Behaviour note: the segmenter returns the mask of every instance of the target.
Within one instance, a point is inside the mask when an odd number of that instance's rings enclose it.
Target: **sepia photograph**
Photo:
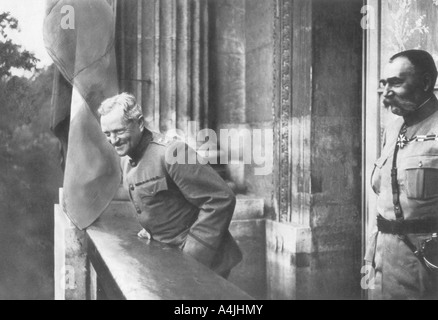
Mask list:
[[[243,316],[266,317],[274,308],[270,301],[329,300],[438,300],[438,0],[0,0],[0,300],[167,300],[166,316],[211,317]]]

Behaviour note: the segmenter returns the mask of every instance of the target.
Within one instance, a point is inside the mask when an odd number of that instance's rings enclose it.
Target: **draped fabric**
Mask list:
[[[118,85],[114,44],[115,15],[110,2],[103,0],[47,0],[47,7],[44,25],[44,41],[47,50],[63,77],[72,87],[72,95],[64,94],[68,88],[60,79],[58,93],[54,95],[54,107],[59,109],[53,119],[52,127],[60,132],[66,132],[65,123],[69,112],[68,148],[65,162],[63,204],[64,211],[79,229],[84,229],[93,223],[100,215],[115,195],[121,180],[119,158],[100,130],[97,109],[103,100],[118,93]],[[65,107],[71,98],[70,113]]]
[[[55,68],[54,73],[52,96],[51,107],[52,105],[51,116],[51,126],[50,128],[60,142],[61,148],[60,147],[61,165],[62,168],[65,172],[65,165],[67,150],[70,119],[70,112],[72,92],[72,86],[63,76],[59,71],[59,69]]]

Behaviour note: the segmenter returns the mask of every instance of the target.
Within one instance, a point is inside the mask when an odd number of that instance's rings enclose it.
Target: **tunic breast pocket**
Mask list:
[[[407,197],[410,199],[421,200],[425,200],[436,197],[438,196],[438,156],[418,156],[409,158],[403,161],[405,170],[405,185]]]
[[[139,197],[142,199],[147,200],[152,198],[158,195],[162,192],[168,190],[168,186],[167,184],[166,177],[162,177],[154,181],[148,182],[139,186],[138,189]]]

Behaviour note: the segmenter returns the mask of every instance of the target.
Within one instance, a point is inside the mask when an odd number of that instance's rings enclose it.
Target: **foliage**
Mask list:
[[[16,44],[10,39],[9,34],[12,31],[18,31],[18,21],[8,13],[0,13],[0,79],[10,76],[12,68],[22,69],[30,71],[34,70],[38,61],[39,61],[33,54],[26,50],[23,50],[21,46]]]
[[[7,31],[18,29],[18,22],[8,14],[0,14],[0,191],[0,251],[2,255],[0,262],[0,299],[53,299],[53,204],[57,202],[58,190],[62,183],[62,174],[59,164],[59,143],[50,131],[51,96],[54,66],[41,70],[35,70],[36,58],[8,39]],[[33,71],[33,77],[29,79],[10,75],[12,66]],[[9,46],[10,50],[5,53],[4,48]]]
[[[53,76],[53,66],[40,72],[32,79],[13,77],[6,81],[0,81],[0,169],[0,248],[2,255],[0,261],[0,299],[32,299],[51,298],[53,293],[53,204],[57,202],[58,189],[62,182],[62,173],[59,166],[59,143],[49,130],[51,103],[51,91]]]

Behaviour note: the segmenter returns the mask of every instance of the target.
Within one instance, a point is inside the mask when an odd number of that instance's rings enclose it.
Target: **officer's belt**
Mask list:
[[[438,219],[426,219],[404,220],[399,221],[393,220],[387,220],[379,214],[377,218],[377,223],[378,231],[382,232],[382,233],[398,235],[415,234],[438,233]]]

